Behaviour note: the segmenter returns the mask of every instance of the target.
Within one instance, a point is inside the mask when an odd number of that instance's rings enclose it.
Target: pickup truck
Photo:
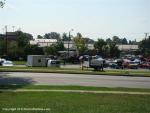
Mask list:
[[[103,70],[105,60],[103,58],[96,56],[87,56],[87,55],[83,57],[83,67],[92,68],[94,68],[94,70]]]

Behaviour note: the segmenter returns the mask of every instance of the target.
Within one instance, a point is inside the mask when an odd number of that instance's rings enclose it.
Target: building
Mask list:
[[[39,47],[44,47],[49,46],[53,44],[56,44],[57,42],[57,40],[55,39],[34,39],[36,40],[31,40],[30,43],[32,45],[39,45]],[[69,45],[69,50],[71,50],[75,51],[76,49],[75,43],[72,41],[64,41],[63,44],[64,42],[64,47],[67,48],[68,48]],[[90,43],[89,43],[85,45],[87,46],[87,48],[91,50],[94,49],[94,44]]]
[[[69,50],[76,50],[76,47],[74,42],[72,41],[64,41],[63,44],[64,42],[64,47],[67,48],[68,48],[69,45]]]
[[[137,45],[117,45],[119,49],[119,50],[124,51],[135,51],[139,49],[139,46]]]
[[[2,39],[6,39],[6,37],[8,41],[15,40],[17,39],[17,35],[16,32],[8,32],[5,34],[0,34],[0,38]]]
[[[86,43],[86,47],[90,50],[93,50],[94,48],[94,43],[89,43],[87,45]]]
[[[53,44],[56,44],[57,42],[57,40],[55,39],[34,39],[36,40],[31,40],[30,43],[32,45],[38,45],[40,47],[44,47],[49,46]]]

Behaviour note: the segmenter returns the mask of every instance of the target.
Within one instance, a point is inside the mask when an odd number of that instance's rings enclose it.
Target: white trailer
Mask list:
[[[32,67],[46,67],[47,65],[47,58],[46,60],[47,56],[43,55],[28,55],[27,60],[27,66]]]

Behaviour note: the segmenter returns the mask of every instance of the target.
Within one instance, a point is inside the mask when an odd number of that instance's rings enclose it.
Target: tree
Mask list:
[[[81,33],[77,33],[77,37],[80,38],[82,38],[82,34]]]
[[[129,44],[132,44],[132,42],[133,41],[129,40]]]
[[[112,37],[113,42],[115,42],[117,44],[121,44],[122,43],[121,39],[117,36],[113,36],[113,39]]]
[[[43,51],[44,49],[44,54],[47,55],[57,55],[58,53],[58,51],[64,51],[65,48],[63,42],[57,42],[56,44],[52,44],[51,46],[44,47]]]
[[[87,45],[88,44],[94,44],[94,40],[93,40],[89,38],[84,38],[84,39]]]
[[[99,41],[95,42],[94,47],[97,51],[99,55],[100,54],[103,55],[105,50],[104,49],[107,44],[103,39],[99,39],[97,40]]]
[[[2,39],[0,39],[0,56],[3,56],[5,52],[5,41]]]
[[[17,55],[18,45],[16,41],[10,41],[9,43],[8,41],[7,54],[8,56],[13,59],[17,59]]]
[[[123,38],[122,40],[122,44],[128,44],[128,42],[126,38]]]
[[[141,53],[142,54],[145,56],[150,56],[150,35],[149,37],[142,40],[139,45]]]
[[[37,39],[43,39],[43,36],[39,35],[38,34]]]
[[[25,55],[43,55],[44,53],[43,48],[38,46],[39,45],[27,45],[24,50]]]
[[[60,34],[56,32],[52,32],[50,33],[46,33],[44,36],[45,39],[56,39],[58,41],[62,40],[61,39]]]
[[[116,44],[117,43],[113,42],[108,44],[109,50],[109,57],[113,58],[114,57],[119,57],[120,55],[120,51],[116,45]]]
[[[28,45],[30,40],[33,40],[33,36],[31,34],[22,32],[23,31],[17,31],[16,33],[17,37],[18,47],[23,48],[27,45]]]
[[[17,54],[20,55],[18,56],[23,58],[26,59],[26,55],[24,51],[25,51],[26,45],[27,47],[30,43],[29,44],[30,40],[33,40],[33,36],[31,34],[22,32],[23,31],[16,31],[16,35],[17,39],[16,40],[18,49],[17,50]]]
[[[3,8],[5,3],[5,0],[1,1],[0,2],[0,8]]]
[[[60,42],[57,42],[56,46],[56,50],[59,51],[64,51],[65,50],[64,43],[62,41],[58,41]]]
[[[57,49],[55,44],[53,44],[50,46],[44,47],[44,54],[47,55],[57,55]]]
[[[77,50],[80,56],[81,55],[85,53],[85,51],[89,48],[86,47],[86,43],[84,39],[81,34],[82,33],[77,33],[77,35],[74,39],[75,44],[77,48]]]
[[[70,39],[67,35],[67,33],[63,33],[62,37],[62,41],[70,41]]]
[[[112,43],[112,41],[109,37],[107,40],[106,38],[106,42],[107,44]]]

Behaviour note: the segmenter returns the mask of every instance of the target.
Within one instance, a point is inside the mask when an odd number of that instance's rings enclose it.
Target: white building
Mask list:
[[[36,40],[31,40],[30,43],[32,45],[38,45],[40,47],[44,47],[52,45],[52,44],[56,44],[57,42],[57,40],[55,39],[34,39]],[[68,48],[68,44],[69,45],[69,49],[72,50],[76,50],[76,47],[74,42],[72,41],[64,41],[64,47],[67,48]],[[88,43],[90,44],[86,44],[87,48],[91,50],[94,49],[94,44]]]
[[[72,41],[64,41],[64,47],[67,48],[68,48],[68,44],[69,45],[69,49],[72,50],[76,50],[76,47],[74,42]]]
[[[49,46],[53,44],[56,44],[57,42],[57,40],[55,39],[34,39],[36,40],[31,40],[30,43],[32,45],[38,45],[40,47],[44,47]]]
[[[124,51],[131,51],[129,50],[134,51],[139,49],[138,45],[117,45],[119,49],[119,50]]]

